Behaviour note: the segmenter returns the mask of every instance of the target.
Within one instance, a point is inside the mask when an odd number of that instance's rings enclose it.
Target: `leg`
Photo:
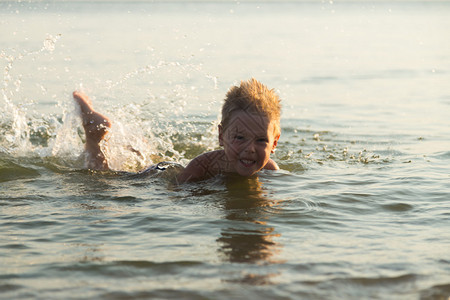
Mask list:
[[[93,108],[89,97],[81,92],[75,91],[73,94],[74,99],[80,107],[83,127],[86,135],[86,140],[85,149],[88,156],[88,168],[98,170],[108,170],[109,168],[106,158],[100,147],[100,143],[103,139],[111,126],[111,121],[105,116],[97,112]]]

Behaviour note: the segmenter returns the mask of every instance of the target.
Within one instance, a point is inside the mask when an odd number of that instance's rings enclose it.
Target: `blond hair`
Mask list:
[[[245,111],[251,113],[260,113],[267,117],[274,124],[275,136],[279,135],[281,133],[280,122],[281,108],[280,99],[273,89],[269,89],[264,85],[252,77],[249,81],[241,81],[240,86],[234,86],[227,92],[222,109],[222,116],[221,125],[225,130],[229,124],[233,112],[240,111]]]

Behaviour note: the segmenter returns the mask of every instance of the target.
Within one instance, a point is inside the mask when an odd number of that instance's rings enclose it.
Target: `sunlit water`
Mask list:
[[[66,2],[56,3],[0,2],[0,55],[2,66],[0,145],[0,297],[7,299],[89,298],[262,299],[447,299],[450,295],[450,31],[450,5],[446,2],[351,3],[329,2],[247,3],[243,2],[191,3],[130,3],[125,2]],[[159,159],[185,163],[200,153],[217,148],[216,127],[222,100],[229,86],[252,76],[277,90],[283,99],[282,134],[275,158],[282,170],[262,173],[258,178],[219,177],[199,183],[173,187],[168,173],[133,176],[133,172]],[[93,97],[95,106],[114,120],[109,142],[110,163],[118,172],[95,173],[82,168],[83,132],[70,92],[81,88]]]

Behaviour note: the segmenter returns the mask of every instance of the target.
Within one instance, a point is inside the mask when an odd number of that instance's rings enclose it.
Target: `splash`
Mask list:
[[[185,86],[181,84],[173,84],[169,92],[158,97],[152,95],[141,104],[132,103],[112,105],[111,103],[117,103],[115,92],[134,88],[126,86],[141,80],[146,76],[156,77],[165,72],[173,73],[174,68],[189,79],[193,71],[199,73],[217,88],[217,78],[201,72],[201,65],[179,63],[160,60],[158,64],[145,66],[126,73],[117,81],[106,80],[106,89],[109,93],[106,97],[110,100],[104,111],[113,121],[113,125],[105,141],[102,146],[112,169],[123,171],[138,171],[154,163],[165,160],[186,163],[189,157],[205,150],[214,148],[211,129],[217,125],[213,122],[193,119],[184,115],[185,108],[190,101],[196,101],[186,90],[196,90],[193,86]],[[54,160],[64,167],[83,168],[83,155],[85,136],[82,128],[78,109],[71,97],[59,101],[57,105],[61,112],[54,114],[40,114],[32,107],[37,102],[24,101],[24,96],[21,90],[23,74],[14,74],[13,69],[20,63],[29,63],[26,57],[31,57],[33,62],[42,55],[52,55],[56,48],[61,35],[55,36],[48,34],[42,42],[42,47],[34,51],[2,50],[0,57],[5,63],[2,84],[2,100],[4,104],[0,110],[0,152],[8,155],[13,158],[22,157],[35,157]],[[43,90],[49,88],[39,83]]]
[[[300,129],[288,127],[283,127],[283,137],[288,142],[280,143],[276,155],[276,159],[282,169],[297,173],[302,173],[307,169],[319,167],[326,165],[341,165],[346,167],[358,165],[380,165],[392,162],[392,159],[387,152],[383,153],[376,149],[380,145],[376,144],[371,144],[366,141],[365,136],[355,136],[353,140],[349,140],[347,137],[343,138],[340,133],[329,131],[315,131],[307,129]]]
[[[42,47],[34,51],[28,51],[24,50],[18,53],[15,49],[11,49],[10,54],[3,50],[0,53],[0,59],[3,59],[6,63],[3,74],[2,86],[1,90],[3,103],[3,109],[1,112],[0,135],[0,150],[3,152],[16,153],[24,153],[31,148],[31,133],[33,130],[30,126],[29,121],[26,116],[28,108],[24,105],[14,105],[13,99],[20,91],[22,80],[21,74],[15,76],[11,73],[15,64],[31,56],[36,56],[44,52],[53,52],[56,44],[61,35],[54,36],[47,34]]]
[[[61,33],[56,36],[55,37],[49,34],[48,34],[46,38],[43,43],[43,49],[42,47],[41,51],[47,50],[45,51],[52,52],[56,49],[55,48],[57,40],[61,37]]]

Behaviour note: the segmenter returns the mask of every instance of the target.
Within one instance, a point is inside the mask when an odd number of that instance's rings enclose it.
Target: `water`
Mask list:
[[[450,295],[450,204],[450,106],[450,37],[450,5],[446,2],[265,2],[197,2],[0,2],[0,56],[2,64],[2,86],[0,136],[0,233],[1,299],[73,298],[280,299],[447,299]],[[193,157],[218,146],[215,129],[223,97],[230,85],[253,76],[278,91],[283,100],[282,136],[274,158],[283,169],[277,172],[265,172],[252,179],[218,177],[204,182],[179,186],[170,185],[170,174],[144,177],[86,170],[80,157],[84,138],[71,96],[72,90],[81,88],[94,98],[94,105],[114,120],[109,151],[115,170],[134,171],[157,160],[171,160],[185,164]],[[140,156],[129,150],[131,146],[145,154]]]

